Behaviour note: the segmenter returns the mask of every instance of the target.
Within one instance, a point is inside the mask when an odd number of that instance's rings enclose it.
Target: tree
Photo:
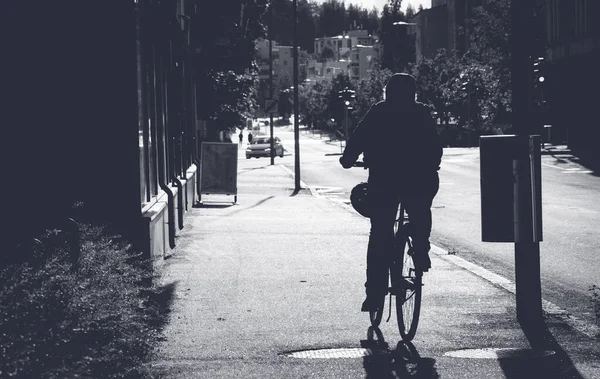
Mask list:
[[[325,130],[328,126],[330,117],[328,107],[327,98],[331,90],[331,80],[322,80],[315,82],[308,82],[301,85],[299,89],[299,110],[304,122],[314,128]]]
[[[415,15],[416,13],[415,9],[411,3],[408,4],[405,14],[407,20],[411,20]],[[422,5],[420,5],[421,7],[422,10]]]
[[[317,34],[319,37],[340,35],[344,30],[348,30],[347,17],[345,5],[344,3],[337,0],[328,0],[321,5],[317,26]]]
[[[354,104],[354,108],[352,111],[352,115],[355,120],[359,120],[363,118],[372,105],[382,100],[385,85],[393,73],[390,70],[381,68],[380,64],[376,62],[371,70],[369,70],[367,77],[359,80],[355,82],[356,92],[356,96]]]
[[[383,8],[380,25],[380,42],[382,46],[382,53],[381,60],[382,66],[395,72],[407,72],[410,63],[414,61],[414,39],[408,32],[408,27],[394,25],[395,22],[402,21],[406,21],[406,17],[401,10],[401,0],[391,0]]]
[[[211,12],[196,11],[192,22],[193,28],[190,34],[192,47],[201,52],[196,61],[196,72],[200,117],[210,121],[211,130],[209,138],[215,138],[219,131],[230,132],[238,126],[243,126],[246,119],[250,117],[256,107],[256,89],[258,72],[254,59],[254,41],[265,34],[263,19],[266,12],[267,0],[222,0],[211,4]],[[232,12],[231,9],[239,9],[239,12]],[[208,101],[201,101],[201,99],[211,99]]]
[[[335,57],[335,52],[328,46],[326,46],[322,49],[320,57],[320,61],[323,62],[329,59],[334,59]]]
[[[454,139],[463,139],[469,145],[473,143],[477,135],[502,132],[503,125],[510,123],[511,101],[510,66],[509,25],[510,0],[497,0],[475,8],[472,19],[468,20],[469,43],[467,52],[458,58],[455,54],[446,54],[443,50],[433,59],[425,59],[413,67],[413,74],[417,77],[419,96],[434,106],[447,126],[443,138],[450,142]],[[449,136],[450,126],[448,122],[451,117],[459,121],[459,135]]]
[[[473,19],[469,20],[471,33],[469,35],[469,51],[464,57],[464,63],[473,66],[476,71],[486,67],[484,77],[489,82],[487,87],[490,105],[486,108],[490,109],[490,113],[483,125],[488,125],[493,122],[498,123],[505,123],[510,120],[511,102],[510,46],[510,0],[497,0],[475,8]]]

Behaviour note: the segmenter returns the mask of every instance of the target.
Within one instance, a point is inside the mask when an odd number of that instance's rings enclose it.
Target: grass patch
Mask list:
[[[45,258],[0,269],[0,280],[3,284],[0,290],[0,378],[146,378],[152,375],[143,366],[154,348],[160,340],[162,328],[167,319],[172,293],[171,288],[160,288],[153,284],[152,270],[149,264],[117,236],[108,236],[102,228],[90,225],[81,225],[81,253],[77,270],[70,263],[67,244],[61,234],[50,230],[41,239]]]

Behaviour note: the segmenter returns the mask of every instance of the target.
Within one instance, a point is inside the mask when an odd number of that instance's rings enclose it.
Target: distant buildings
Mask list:
[[[358,80],[364,78],[368,75],[368,71],[371,67],[373,61],[376,55],[376,52],[373,46],[366,46],[358,44],[359,45],[354,46],[351,52],[350,75],[352,79]]]
[[[272,58],[273,56],[273,91],[274,97],[277,97],[278,92],[283,89],[282,86],[288,88],[293,84],[293,48],[290,46],[285,46],[277,45],[277,42],[273,41]],[[259,69],[259,76],[258,101],[262,107],[266,99],[270,97],[270,84],[269,69],[270,65],[269,58],[269,41],[264,39],[256,41],[257,61]]]
[[[307,68],[307,79],[312,80],[319,80],[323,78],[330,78],[335,76],[342,72],[348,73],[353,79],[360,79],[366,77],[368,71],[372,63],[372,59],[376,54],[373,46],[377,40],[365,30],[351,30],[338,36],[316,38],[314,42],[315,55],[319,58],[309,62]],[[332,51],[331,57],[323,53],[328,49]]]
[[[322,57],[323,51],[327,48],[333,52],[333,60],[338,61],[343,59],[347,59],[349,54],[353,47],[358,45],[371,46],[374,42],[374,38],[368,34],[368,31],[364,30],[353,30],[343,33],[343,35],[329,37],[315,38],[314,45],[314,49],[315,53],[318,57]]]
[[[315,81],[332,78],[341,73],[346,73],[354,79],[360,79],[366,77],[376,54],[374,46],[376,39],[365,30],[351,30],[338,36],[314,38],[315,57],[304,61],[300,59],[299,63],[301,75],[308,81]],[[293,48],[289,46],[282,46],[273,41],[273,94],[276,98],[279,92],[293,85]],[[257,62],[259,69],[258,103],[263,107],[265,100],[270,97],[269,72],[269,41],[262,39],[256,42]],[[328,49],[329,53],[323,54]]]

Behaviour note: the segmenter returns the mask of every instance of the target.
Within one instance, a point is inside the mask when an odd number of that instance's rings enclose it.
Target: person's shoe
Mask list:
[[[385,297],[379,298],[381,299],[377,300],[376,301],[374,297],[367,297],[362,304],[361,309],[362,312],[367,312],[376,311],[383,308]]]
[[[431,267],[431,261],[429,255],[429,253],[425,252],[427,253],[419,253],[421,254],[415,253],[413,256],[413,261],[415,265],[415,268],[423,272],[428,272]]]

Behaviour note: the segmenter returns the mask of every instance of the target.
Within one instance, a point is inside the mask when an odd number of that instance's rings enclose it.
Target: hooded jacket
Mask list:
[[[427,105],[414,101],[414,92],[402,90],[391,81],[386,88],[386,100],[373,105],[358,125],[348,140],[341,160],[343,167],[349,167],[363,154],[365,163],[369,169],[369,183],[372,188],[391,190],[400,194],[420,194],[437,191],[439,170],[443,151],[440,139]],[[413,98],[407,100],[407,91]]]

